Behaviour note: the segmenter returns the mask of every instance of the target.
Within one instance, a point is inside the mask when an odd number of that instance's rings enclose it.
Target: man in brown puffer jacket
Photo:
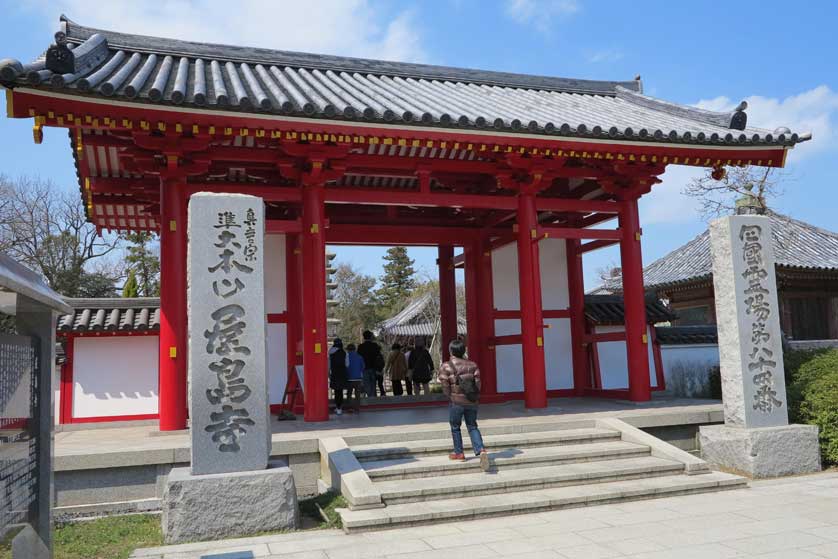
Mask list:
[[[477,418],[480,388],[480,372],[476,363],[465,358],[465,346],[462,340],[456,339],[449,344],[451,359],[441,366],[438,379],[442,386],[443,392],[449,399],[449,421],[451,428],[454,447],[454,453],[449,455],[449,459],[459,461],[465,461],[461,425],[464,417],[475,456],[479,456],[481,468],[486,472],[490,466],[488,453],[484,447],[482,437],[477,424]]]

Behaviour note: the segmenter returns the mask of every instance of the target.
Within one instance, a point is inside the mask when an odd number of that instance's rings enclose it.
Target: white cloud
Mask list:
[[[799,145],[789,152],[789,162],[794,162],[822,151],[836,148],[838,117],[838,92],[833,91],[825,84],[798,94],[781,99],[754,95],[746,98],[748,105],[748,125],[772,130],[782,126],[790,128],[793,132],[802,133],[811,132],[813,136],[812,140]],[[696,106],[705,109],[719,111],[731,110],[739,103],[725,96],[721,96],[711,99],[699,101]]]
[[[699,219],[699,204],[697,200],[682,194],[683,187],[694,178],[704,174],[704,170],[700,168],[676,165],[669,165],[665,173],[661,176],[663,183],[654,186],[650,193],[641,198],[640,202],[641,222],[644,226],[649,225],[672,223],[685,223]]]
[[[309,0],[305,2],[245,0],[237,0],[233,3],[211,0],[171,0],[164,2],[104,2],[97,0],[61,0],[37,5],[50,19],[63,12],[83,25],[131,33],[206,42],[402,61],[422,62],[428,57],[422,47],[421,35],[410,10],[405,10],[388,19],[379,17],[367,0]],[[50,27],[55,28],[55,20],[50,20]]]
[[[577,0],[507,0],[505,12],[512,20],[522,25],[529,25],[542,33],[549,33],[555,18],[569,16],[580,10]]]
[[[759,96],[751,96],[745,99],[748,104],[748,125],[773,130],[778,127],[785,126],[798,133],[812,132],[813,140],[800,144],[790,151],[788,161],[792,165],[806,157],[838,147],[838,134],[836,130],[838,122],[838,94],[824,85],[782,99]],[[650,194],[641,199],[642,222],[647,225],[670,223],[688,223],[699,219],[700,202],[682,194],[683,188],[691,179],[702,175],[704,171],[699,168],[669,165],[662,178],[664,182],[655,186]],[[739,102],[724,96],[698,101],[694,106],[715,111],[731,111]]]
[[[624,53],[620,49],[614,48],[609,48],[589,53],[587,57],[588,62],[594,63],[611,62],[615,62],[622,59],[624,57]]]

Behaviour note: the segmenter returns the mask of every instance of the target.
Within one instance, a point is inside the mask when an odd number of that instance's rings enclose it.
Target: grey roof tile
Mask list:
[[[601,295],[585,294],[585,312],[586,318],[595,324],[604,325],[616,325],[625,323],[625,309],[622,295]],[[677,317],[666,305],[656,298],[646,297],[646,308],[647,322],[651,324],[671,321]]]
[[[159,298],[64,298],[65,302],[73,309],[73,313],[60,316],[57,322],[57,331],[67,333],[119,331],[125,332],[144,331],[158,331],[160,326],[159,315]]]
[[[768,212],[772,225],[772,237],[776,265],[781,267],[803,269],[838,270],[838,234],[775,212]],[[705,230],[702,234],[644,268],[644,283],[647,288],[656,288],[703,279],[709,279],[712,275],[709,230]],[[605,282],[601,289],[610,292],[621,291],[621,278],[618,277]]]
[[[717,327],[714,325],[696,325],[692,326],[664,326],[656,327],[655,331],[658,343],[662,345],[717,344],[718,342]]]
[[[158,104],[179,105],[357,121],[430,125],[461,129],[497,129],[556,136],[707,145],[788,146],[810,138],[784,129],[772,131],[745,126],[747,118],[744,110],[716,113],[659,100],[643,95],[640,81],[593,81],[394,62],[192,42],[128,34],[84,27],[62,17],[62,35],[84,64],[77,72],[65,72],[64,63],[41,59],[26,65],[11,59],[0,61],[0,83],[10,87],[30,86]]]

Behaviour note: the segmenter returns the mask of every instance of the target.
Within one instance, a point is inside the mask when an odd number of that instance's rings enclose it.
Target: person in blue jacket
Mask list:
[[[360,393],[362,389],[363,381],[363,377],[366,366],[364,359],[358,352],[355,344],[348,344],[346,348],[347,352],[346,360],[348,385],[347,396],[349,398],[354,396],[353,402],[356,414],[360,411]]]

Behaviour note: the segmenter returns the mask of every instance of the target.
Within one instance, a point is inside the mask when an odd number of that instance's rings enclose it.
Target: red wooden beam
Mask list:
[[[281,313],[268,313],[266,317],[267,323],[274,324],[289,323],[289,316],[287,312],[283,312]]]
[[[521,334],[517,334],[513,335],[496,336],[489,338],[489,345],[499,346],[502,345],[514,345],[522,343],[522,338]]]
[[[619,243],[619,240],[611,240],[601,239],[588,242],[581,245],[580,252],[584,253],[596,250],[617,244]]]
[[[626,335],[624,331],[618,332],[596,333],[586,334],[583,340],[587,343],[616,342],[619,341],[625,341]]]
[[[479,208],[488,209],[511,209],[517,207],[516,197],[512,196],[504,196],[434,193],[427,194],[416,191],[387,191],[368,189],[349,188],[327,188],[325,194],[327,203],[338,203],[388,205],[439,207]]]
[[[266,228],[265,230],[266,234],[278,234],[297,233],[301,232],[302,227],[301,224],[301,220],[276,220],[268,219],[266,222]]]
[[[489,250],[494,251],[499,249],[509,244],[513,243],[517,241],[517,233],[509,233],[496,238],[491,240],[489,244]]]
[[[579,228],[544,225],[538,227],[539,238],[545,238],[584,239],[602,239],[619,241],[622,237],[622,232],[618,230],[594,229]]]
[[[589,227],[597,224],[615,219],[616,215],[608,213],[594,213],[583,218],[579,221],[578,226],[583,227]]]
[[[479,238],[479,230],[475,229],[451,227],[409,227],[381,225],[331,224],[326,231],[326,241],[330,244],[400,245],[425,246],[434,246],[442,244],[449,244],[455,246],[461,246],[468,242]]]
[[[246,183],[195,183],[191,182],[184,185],[184,188],[190,195],[199,192],[236,193],[247,194],[263,198],[267,202],[300,202],[302,198],[302,194],[300,188],[274,185],[254,185]]]
[[[569,309],[556,309],[554,310],[543,310],[542,313],[543,318],[548,319],[571,318],[571,313]]]

